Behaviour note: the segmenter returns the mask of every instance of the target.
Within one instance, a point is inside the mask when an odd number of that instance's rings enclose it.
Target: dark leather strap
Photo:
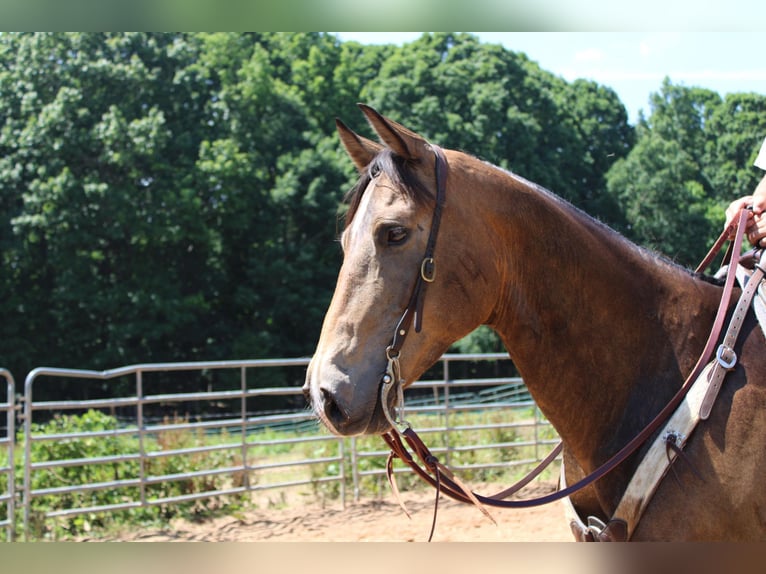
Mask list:
[[[427,284],[434,280],[436,271],[434,259],[434,255],[446,193],[447,163],[443,150],[439,147],[431,144],[435,157],[436,198],[428,240],[417,278],[408,304],[396,327],[391,344],[388,349],[388,356],[398,356],[413,323],[416,332],[420,332],[422,325],[422,309]]]

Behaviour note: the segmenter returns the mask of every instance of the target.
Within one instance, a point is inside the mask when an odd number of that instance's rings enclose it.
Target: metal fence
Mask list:
[[[347,498],[346,485],[352,485],[357,498],[362,482],[383,474],[385,455],[382,441],[336,438],[320,428],[299,397],[294,400],[296,408],[264,411],[263,404],[279,396],[281,402],[302,393],[299,385],[283,387],[268,386],[268,370],[293,367],[305,371],[309,358],[292,359],[175,363],[134,365],[106,371],[38,368],[26,377],[22,402],[23,440],[23,476],[20,501],[23,537],[28,539],[32,522],[82,515],[188,502],[210,497],[249,495],[256,491],[309,485],[314,491],[327,484],[345,505]],[[508,375],[513,368],[506,354],[478,354],[443,356],[436,368],[442,372],[432,379],[416,382],[406,396],[407,418],[416,417],[418,431],[435,439],[434,451],[456,470],[503,468],[537,462],[550,450],[539,446],[556,442],[555,434],[534,405],[520,379]],[[232,388],[199,392],[157,392],[154,379],[162,375],[182,375],[197,388],[199,377],[223,372]],[[34,394],[41,384],[96,384],[93,393],[110,396],[64,401],[38,401]],[[86,430],[55,426],[51,421],[64,420],[60,414],[82,414],[90,412],[109,413],[120,424]],[[119,442],[125,448],[118,453],[72,455],[61,445],[84,444]],[[489,361],[495,365],[492,377],[479,377],[453,374],[455,362],[476,365]],[[8,501],[8,537],[12,536],[14,489],[11,463],[0,470],[8,473],[9,493],[0,498]],[[13,429],[13,381],[8,374],[10,400],[5,408]],[[479,444],[468,444],[475,432],[488,432],[494,437]],[[180,460],[198,457],[204,461],[189,471]],[[192,484],[185,492],[167,491],[168,483]],[[464,420],[467,412],[483,413],[484,418]],[[13,440],[7,439],[9,462],[13,460]],[[223,413],[214,418],[209,415],[214,404]],[[42,501],[59,500],[52,511]],[[526,453],[512,459],[505,455],[511,451]],[[61,481],[52,485],[48,477],[57,476]],[[83,482],[73,483],[72,476],[84,477]],[[114,388],[122,389],[120,396],[114,396]],[[98,493],[112,493],[99,500]],[[481,451],[500,454],[477,455]],[[160,417],[157,412],[174,413]]]
[[[0,455],[0,507],[5,509],[5,517],[0,516],[0,527],[5,530],[7,541],[13,540],[13,529],[15,509],[14,451],[15,419],[15,382],[10,372],[0,367],[0,376],[6,381],[4,402],[0,404],[0,413],[4,412],[6,420],[5,425],[5,436],[0,436],[0,453],[5,452],[5,461]]]

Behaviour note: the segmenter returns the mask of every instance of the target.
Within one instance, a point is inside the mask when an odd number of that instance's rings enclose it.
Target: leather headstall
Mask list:
[[[389,411],[388,396],[395,386],[398,396],[397,404],[400,409],[398,419],[402,418],[404,380],[400,379],[399,356],[407,336],[414,323],[415,332],[420,332],[422,327],[423,303],[427,285],[436,279],[436,269],[434,255],[446,193],[446,185],[448,164],[443,150],[435,145],[429,144],[435,156],[434,166],[436,186],[436,194],[431,226],[425,250],[409,301],[395,328],[391,343],[386,349],[387,369],[381,380],[381,405],[384,413],[392,427],[396,428],[398,424],[402,424],[402,420],[396,421]]]

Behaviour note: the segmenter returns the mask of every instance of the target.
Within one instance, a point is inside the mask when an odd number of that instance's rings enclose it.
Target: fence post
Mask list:
[[[342,508],[345,509],[346,507],[346,476],[345,463],[346,459],[345,452],[345,440],[341,438],[338,439],[339,447],[340,469],[340,493],[342,504]]]
[[[442,358],[443,366],[444,395],[445,405],[444,411],[445,421],[445,433],[444,437],[445,449],[445,463],[448,467],[451,463],[450,458],[451,451],[450,434],[451,427],[450,424],[450,390],[448,385],[450,378],[449,367],[450,363],[447,358]]]
[[[358,502],[360,494],[359,475],[357,449],[357,439],[355,436],[351,438],[351,447],[352,451],[351,454],[352,474],[353,490],[354,502]]]
[[[23,482],[23,540],[26,542],[29,538],[29,529],[31,502],[31,449],[32,435],[31,431],[32,417],[32,384],[36,376],[35,369],[27,375],[25,382],[23,412],[24,433]]]
[[[145,425],[143,409],[143,401],[144,399],[142,370],[136,370],[137,417],[139,450],[139,485],[141,506],[144,507],[147,505],[146,498],[145,466],[146,456],[144,440],[145,430]]]
[[[242,394],[241,405],[241,437],[242,445],[241,449],[242,463],[242,467],[244,475],[243,480],[243,485],[248,493],[250,490],[250,485],[248,465],[247,426],[247,392],[246,371],[246,367],[242,366],[240,375],[241,381],[241,390]]]
[[[539,430],[540,422],[539,409],[536,404],[533,408],[534,412],[534,441],[535,443],[534,448],[535,460],[541,460],[539,452]]]
[[[15,534],[15,461],[14,454],[15,432],[15,382],[10,372],[6,369],[0,367],[0,375],[6,379],[6,409],[7,458],[7,471],[8,501],[6,506],[7,512],[7,541],[13,542]]]

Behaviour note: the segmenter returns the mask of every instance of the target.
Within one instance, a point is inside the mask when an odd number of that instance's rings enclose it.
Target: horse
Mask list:
[[[497,332],[535,401],[562,439],[566,484],[572,484],[592,472],[634,438],[677,392],[700,356],[724,290],[720,279],[689,270],[636,244],[543,187],[464,152],[438,148],[421,136],[363,104],[358,105],[380,141],[367,140],[336,119],[339,137],[360,175],[349,195],[345,226],[339,238],[344,258],[302,391],[319,419],[335,435],[386,434],[393,425],[388,410],[399,400],[394,394],[384,401],[380,390],[393,358],[404,388],[419,378],[455,342],[483,324]],[[688,464],[674,464],[675,481],[667,477],[659,483],[630,539],[638,541],[709,540],[757,540],[766,538],[766,490],[759,487],[766,472],[766,340],[751,312],[745,319],[735,347],[738,363],[729,373],[708,418],[700,422],[683,447]],[[608,473],[570,497],[578,514],[609,520],[647,448],[646,444]],[[394,331],[407,337],[398,341],[392,358],[390,350]],[[439,196],[437,178],[444,182],[443,196]]]

